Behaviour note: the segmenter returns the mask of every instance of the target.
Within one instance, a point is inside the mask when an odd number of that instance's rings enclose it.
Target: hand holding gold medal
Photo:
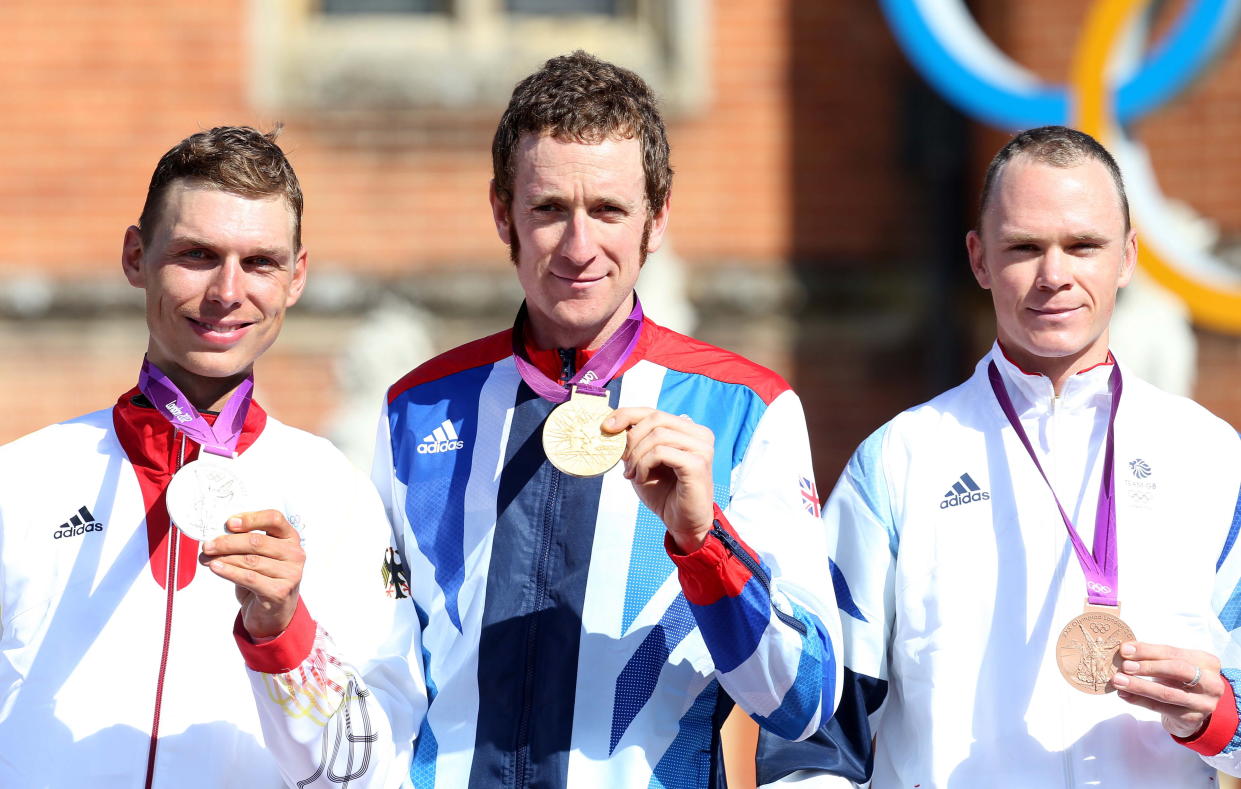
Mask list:
[[[525,357],[523,345],[528,308],[523,303],[512,331],[513,361],[523,381],[542,399],[559,404],[549,415],[543,429],[543,447],[548,460],[559,470],[572,476],[585,477],[603,474],[624,458],[627,478],[631,480],[640,499],[662,520],[680,551],[696,551],[712,527],[714,511],[712,470],[714,437],[710,429],[696,424],[687,416],[676,416],[649,408],[610,408],[607,383],[620,374],[639,341],[643,319],[642,307],[635,293],[633,307],[623,324],[596,350],[588,362],[563,384],[548,377]]]

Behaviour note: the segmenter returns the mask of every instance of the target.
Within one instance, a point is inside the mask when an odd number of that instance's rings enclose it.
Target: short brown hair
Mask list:
[[[610,137],[638,138],[642,151],[646,196],[651,214],[657,212],[668,198],[673,174],[665,128],[653,91],[637,74],[579,50],[547,61],[542,68],[518,83],[499,122],[492,144],[493,174],[497,196],[506,204],[511,204],[515,171],[515,153],[522,134],[548,134],[557,139],[594,144]]]
[[[980,199],[977,228],[981,233],[982,217],[999,174],[1004,165],[1019,155],[1024,156],[1035,162],[1061,168],[1073,167],[1092,159],[1102,163],[1107,169],[1115,184],[1127,233],[1130,228],[1130,215],[1126,192],[1120,169],[1112,155],[1094,137],[1078,130],[1062,126],[1045,126],[1024,131],[1018,134],[997,153],[988,166]]]
[[[151,234],[159,223],[163,196],[171,184],[182,179],[205,183],[227,192],[251,198],[279,195],[284,197],[294,216],[294,252],[300,250],[303,195],[295,172],[275,140],[282,129],[279,125],[267,134],[246,126],[221,126],[189,136],[165,153],[157,165],[151,179],[138,227],[144,244],[151,243]]]

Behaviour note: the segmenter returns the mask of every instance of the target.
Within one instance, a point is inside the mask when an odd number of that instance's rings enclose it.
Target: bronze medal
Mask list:
[[[542,442],[547,459],[560,471],[576,477],[592,477],[608,472],[621,458],[627,443],[627,432],[608,434],[602,430],[601,423],[613,410],[607,397],[582,394],[573,388],[570,399],[553,410],[544,424]]]
[[[1084,613],[1071,620],[1060,633],[1056,647],[1056,657],[1061,674],[1070,685],[1085,693],[1099,695],[1115,690],[1111,683],[1112,677],[1119,671],[1122,661],[1118,650],[1123,642],[1136,640],[1133,631],[1116,615],[1117,607],[1087,605]]]

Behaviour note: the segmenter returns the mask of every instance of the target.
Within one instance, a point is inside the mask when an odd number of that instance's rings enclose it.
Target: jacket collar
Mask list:
[[[1069,378],[1057,399],[1051,379],[1043,374],[1025,371],[1009,358],[997,340],[993,344],[991,351],[979,364],[984,376],[988,361],[995,361],[1017,413],[1024,415],[1028,412],[1041,413],[1057,409],[1075,410],[1095,405],[1099,398],[1110,398],[1109,381],[1111,373],[1118,363],[1110,350],[1105,361],[1081,371]]]
[[[563,384],[561,355],[558,350],[534,348],[527,328],[522,344],[525,357],[549,378]],[[625,362],[615,377],[622,375],[647,354],[656,333],[656,325],[649,318],[644,317],[638,342],[629,358]],[[595,350],[575,349],[574,371],[578,370],[593,357]]]

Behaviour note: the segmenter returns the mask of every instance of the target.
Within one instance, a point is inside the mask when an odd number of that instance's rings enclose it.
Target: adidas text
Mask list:
[[[443,441],[427,443],[422,443],[417,446],[417,452],[420,454],[434,454],[452,451],[460,449],[464,447],[464,442],[460,440],[454,440],[452,441]]]
[[[940,501],[940,509],[946,509],[953,506],[957,506],[979,501],[990,500],[990,493],[985,491],[976,491],[963,494],[958,494]]]
[[[103,525],[95,520],[75,527],[68,527],[56,530],[53,535],[54,539],[59,539],[69,537],[78,536],[90,532],[103,530]]]

